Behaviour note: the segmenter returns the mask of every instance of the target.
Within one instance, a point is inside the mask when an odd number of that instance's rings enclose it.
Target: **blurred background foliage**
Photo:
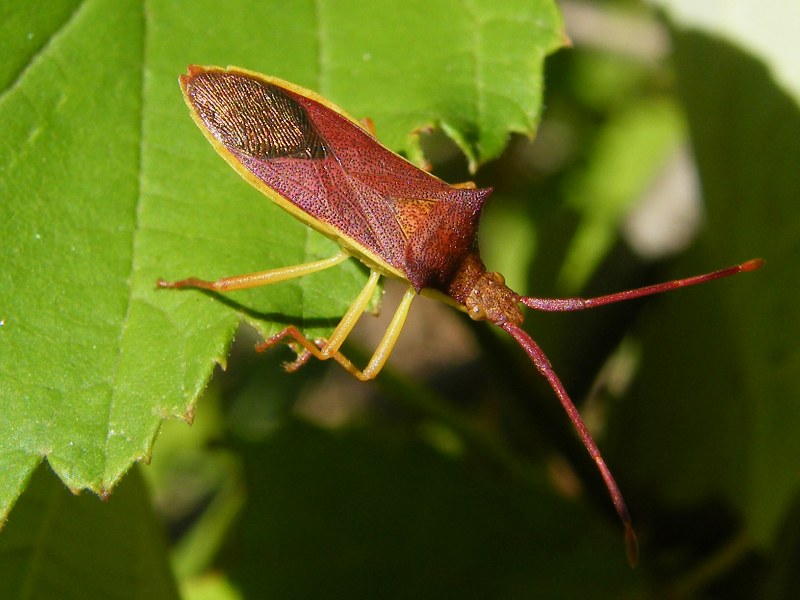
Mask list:
[[[167,543],[143,551],[130,539],[127,553],[144,574],[133,581],[164,581],[150,597],[221,598],[397,597],[520,598],[791,598],[799,585],[800,543],[798,360],[797,272],[800,129],[797,89],[777,75],[776,67],[740,39],[697,23],[675,2],[656,7],[630,1],[560,3],[573,45],[546,60],[544,115],[535,140],[513,135],[503,155],[470,175],[467,161],[452,141],[438,130],[424,135],[421,146],[439,177],[496,188],[481,224],[483,260],[520,293],[543,296],[600,294],[709,270],[760,255],[768,260],[765,271],[665,296],[572,315],[528,315],[527,327],[545,350],[588,422],[628,501],[641,542],[641,565],[633,572],[626,566],[621,532],[601,481],[550,390],[518,349],[488,327],[475,326],[449,308],[420,298],[389,365],[374,383],[357,383],[336,365],[312,363],[290,377],[279,367],[290,351],[252,352],[258,336],[246,326],[239,331],[225,370],[218,369],[198,403],[192,426],[165,420],[149,465],[124,480],[107,505],[84,520],[80,531],[47,530],[53,547],[65,536],[92,540],[75,550],[75,560],[95,561],[121,541],[98,534],[131,528],[148,531],[163,522]],[[97,507],[93,498],[70,499],[60,482],[39,470],[0,537],[5,548],[43,528],[43,514],[64,524]],[[389,316],[362,323],[344,353],[363,363]],[[30,564],[8,564],[10,597],[23,597]],[[109,582],[110,597],[146,596]],[[402,291],[389,282],[384,301],[388,308]],[[177,586],[164,572],[168,555]]]

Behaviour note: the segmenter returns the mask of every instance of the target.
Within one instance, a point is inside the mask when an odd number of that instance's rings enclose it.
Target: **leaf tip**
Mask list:
[[[189,425],[193,424],[195,417],[195,403],[191,403],[182,414],[178,415],[178,419],[179,418]]]

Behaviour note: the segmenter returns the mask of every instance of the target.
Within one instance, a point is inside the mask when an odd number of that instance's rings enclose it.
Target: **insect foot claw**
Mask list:
[[[296,371],[306,364],[306,363],[312,355],[311,351],[305,350],[298,354],[296,359],[290,362],[288,361],[283,363],[283,366],[286,371],[292,373]]]

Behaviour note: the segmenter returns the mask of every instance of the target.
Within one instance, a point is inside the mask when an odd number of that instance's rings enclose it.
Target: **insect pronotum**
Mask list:
[[[506,286],[501,275],[487,270],[479,255],[477,232],[482,207],[492,189],[478,189],[471,183],[451,186],[380,145],[371,130],[316,93],[282,80],[237,68],[190,66],[179,82],[192,117],[216,150],[242,177],[292,215],[339,243],[341,250],[324,260],[210,281],[192,278],[172,282],[159,280],[159,288],[198,288],[221,292],[272,284],[330,268],[353,256],[370,268],[369,280],[328,339],[309,340],[293,325],[257,346],[260,351],[286,339],[303,348],[287,369],[296,370],[312,356],[322,360],[333,359],[362,381],[374,378],[385,364],[402,329],[412,300],[420,293],[437,297],[467,313],[472,319],[490,321],[514,337],[555,392],[603,478],[617,512],[625,528],[629,562],[636,563],[638,548],[629,513],[616,483],[589,431],[543,351],[522,327],[523,316],[519,305],[542,311],[576,311],[657,293],[757,269],[764,263],[758,258],[710,273],[593,298],[540,298],[520,296]],[[369,303],[381,275],[397,278],[409,285],[379,345],[362,371],[338,351]]]

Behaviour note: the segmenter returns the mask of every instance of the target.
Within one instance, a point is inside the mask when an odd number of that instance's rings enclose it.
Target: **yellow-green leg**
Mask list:
[[[375,290],[381,274],[372,269],[369,279],[328,339],[318,339],[313,342],[306,337],[294,326],[290,326],[257,346],[257,351],[262,351],[287,338],[291,338],[303,348],[295,361],[286,366],[291,372],[302,366],[312,355],[321,360],[334,359],[349,372],[362,381],[374,378],[384,366],[401,332],[412,301],[416,293],[411,287],[407,290],[382,339],[369,362],[363,371],[355,367],[352,362],[340,353],[339,349],[365,310]],[[193,277],[173,282],[158,279],[157,287],[170,289],[197,288],[220,292],[247,289],[300,277],[335,266],[350,256],[342,250],[332,257],[308,263],[248,274],[226,277],[211,282]]]
[[[366,381],[375,377],[385,365],[402,330],[412,301],[416,294],[413,288],[409,287],[402,299],[383,337],[366,367],[361,371],[338,350],[365,309],[380,276],[376,271],[372,271],[369,280],[363,289],[332,334],[327,340],[322,338],[312,341],[307,338],[294,326],[290,326],[268,339],[257,347],[257,351],[262,351],[289,337],[303,348],[296,360],[286,366],[289,371],[294,371],[301,367],[312,356],[320,360],[333,359],[359,380]]]
[[[264,271],[227,277],[212,281],[203,280],[193,277],[173,282],[160,279],[156,284],[158,288],[178,289],[183,288],[196,288],[222,292],[252,288],[300,277],[335,266],[347,259],[349,255],[342,250],[335,255],[327,259]]]

